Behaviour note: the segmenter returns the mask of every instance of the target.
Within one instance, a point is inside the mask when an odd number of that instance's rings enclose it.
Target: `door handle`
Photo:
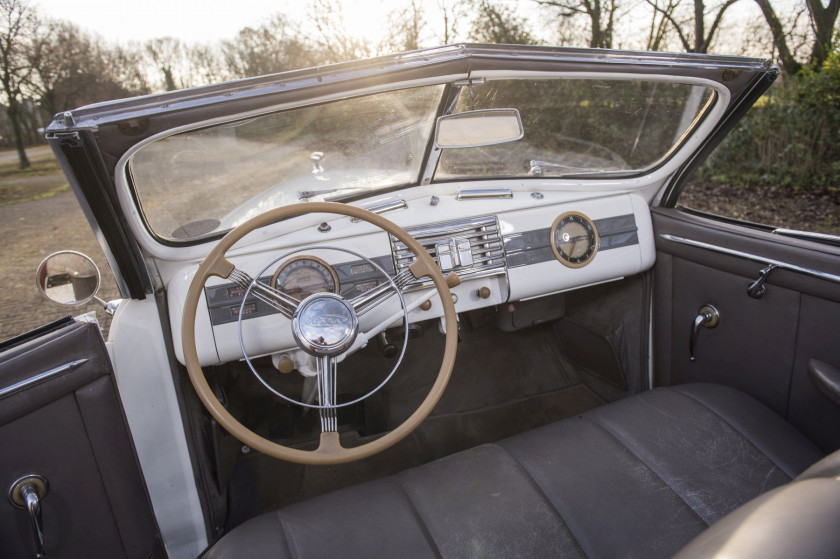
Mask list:
[[[27,510],[35,548],[35,559],[46,559],[44,548],[44,537],[41,506],[41,502],[46,496],[48,489],[48,481],[44,476],[32,474],[23,477],[14,482],[9,489],[9,497],[11,502],[15,507]]]
[[[714,306],[707,304],[700,307],[697,315],[693,321],[689,341],[689,358],[692,362],[696,360],[695,351],[696,339],[699,333],[701,326],[707,328],[712,328],[716,327],[720,319],[720,313]]]

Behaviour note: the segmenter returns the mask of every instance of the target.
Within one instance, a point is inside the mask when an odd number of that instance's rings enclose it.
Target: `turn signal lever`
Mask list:
[[[708,328],[712,328],[716,327],[720,319],[719,311],[712,305],[706,304],[700,308],[696,317],[694,318],[690,335],[689,344],[690,361],[696,361],[694,350],[697,336],[701,326]]]

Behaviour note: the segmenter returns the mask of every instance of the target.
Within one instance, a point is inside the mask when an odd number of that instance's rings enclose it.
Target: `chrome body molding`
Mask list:
[[[0,389],[0,399],[30,387],[44,382],[52,378],[76,369],[88,361],[88,358],[73,361],[54,368]]]
[[[741,258],[767,265],[774,265],[775,267],[829,281],[836,283],[840,283],[840,276],[833,274],[777,260],[711,244],[666,234],[660,234],[659,237],[668,241],[673,242]]]

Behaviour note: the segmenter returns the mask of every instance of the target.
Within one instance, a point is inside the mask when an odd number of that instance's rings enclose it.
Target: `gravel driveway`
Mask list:
[[[96,309],[98,319],[106,332],[111,319],[98,306],[92,303],[78,308],[69,309],[52,304],[41,296],[35,284],[35,272],[38,265],[47,255],[58,250],[67,249],[79,251],[92,257],[100,268],[103,282],[99,296],[105,300],[115,299],[118,294],[112,274],[104,255],[87,222],[72,191],[68,190],[52,197],[0,207],[0,231],[2,262],[0,266],[0,284],[3,288],[0,298],[0,340],[4,340],[66,315],[76,315]]]

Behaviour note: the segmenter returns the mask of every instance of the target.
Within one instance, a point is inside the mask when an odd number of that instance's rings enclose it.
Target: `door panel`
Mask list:
[[[654,277],[654,330],[655,384],[662,385],[696,382],[716,382],[736,387],[752,395],[786,418],[828,452],[840,448],[840,431],[831,427],[840,424],[840,408],[819,392],[808,376],[807,361],[812,358],[840,367],[840,283],[778,268],[769,275],[766,294],[758,300],[747,295],[747,286],[759,277],[758,272],[766,265],[752,259],[685,244],[684,239],[840,276],[840,249],[811,242],[781,237],[769,233],[693,215],[677,209],[656,208],[652,211],[658,257]],[[693,320],[704,303],[714,305],[720,313],[720,323],[713,329],[701,328],[696,339],[696,361],[689,360],[689,339]]]
[[[810,296],[802,296],[801,317],[798,326],[797,355],[792,378],[788,420],[812,438],[821,448],[834,449],[840,447],[840,408],[820,392],[811,380],[808,373],[808,360],[813,358],[835,366],[840,366],[840,303],[832,302]]]
[[[165,557],[119,402],[108,357],[97,325],[67,321],[44,335],[7,344],[0,355],[0,439],[4,456],[0,466],[0,482],[6,492],[18,478],[34,474],[45,477],[49,487],[41,502],[45,554],[49,557]],[[35,547],[27,511],[13,506],[8,499],[0,507],[0,535],[4,557],[33,557]]]

